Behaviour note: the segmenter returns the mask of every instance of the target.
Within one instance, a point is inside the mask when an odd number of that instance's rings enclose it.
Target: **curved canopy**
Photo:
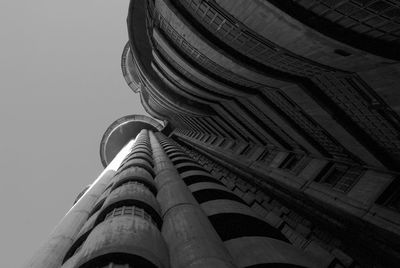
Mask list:
[[[141,115],[129,115],[121,118],[113,122],[107,129],[102,138],[100,146],[100,155],[101,161],[104,167],[106,167],[123,147],[126,144],[137,136],[142,129],[146,129],[154,131],[161,131],[163,128],[163,126],[155,120],[147,116]]]

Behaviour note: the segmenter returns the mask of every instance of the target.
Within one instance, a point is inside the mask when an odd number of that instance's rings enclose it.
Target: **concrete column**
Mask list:
[[[34,255],[28,263],[23,267],[30,268],[56,268],[60,267],[63,259],[70,246],[71,246],[77,234],[88,218],[89,214],[99,197],[104,191],[122,161],[131,150],[134,140],[130,140],[124,147],[91,185],[83,195],[67,213],[53,231],[48,239]]]
[[[277,265],[288,267],[320,267],[314,260],[304,252],[294,247],[286,238],[279,229],[269,224],[256,214],[240,196],[230,190],[187,154],[174,142],[166,137],[163,142],[167,154],[180,150],[179,157],[173,157],[171,153],[171,160],[175,162],[175,167],[183,180],[194,196],[209,219],[230,253],[238,267],[249,267],[266,265],[271,266]]]
[[[180,177],[177,171],[171,161],[165,153],[156,136],[150,131],[150,140],[153,152],[153,157],[155,165],[156,178],[155,179],[158,189],[157,199],[161,207],[163,220],[162,233],[169,249],[171,268],[184,268],[235,267],[230,255],[206,216]]]

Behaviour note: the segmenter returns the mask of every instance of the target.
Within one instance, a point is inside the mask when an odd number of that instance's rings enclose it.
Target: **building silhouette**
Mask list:
[[[400,5],[391,0],[347,0],[343,1],[311,0],[280,1],[234,0],[131,0],[127,19],[129,40],[123,51],[121,63],[123,75],[130,88],[139,95],[144,108],[153,118],[138,115],[126,116],[114,122],[103,135],[100,148],[101,161],[105,169],[98,179],[78,196],[76,203],[27,267],[253,267],[397,267],[400,262],[400,89]]]

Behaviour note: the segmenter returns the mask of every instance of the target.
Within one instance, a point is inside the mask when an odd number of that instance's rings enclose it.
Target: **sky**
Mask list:
[[[0,7],[0,184],[0,267],[21,267],[33,254],[46,239],[61,218],[69,209],[78,193],[98,176],[102,170],[99,154],[100,140],[105,130],[115,120],[127,114],[145,114],[139,100],[139,96],[134,94],[125,83],[120,68],[120,60],[123,47],[127,40],[126,19],[129,0],[88,0],[82,1],[68,0],[0,0]]]

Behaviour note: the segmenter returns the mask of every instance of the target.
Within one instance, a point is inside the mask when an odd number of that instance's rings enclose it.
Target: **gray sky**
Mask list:
[[[86,0],[82,1],[72,0],[65,1],[49,0],[0,0],[0,118],[1,122],[0,143],[0,169],[1,173],[0,198],[1,219],[0,230],[0,267],[20,267],[48,236],[52,229],[72,205],[76,196],[84,187],[95,179],[102,169],[99,157],[99,147],[101,136],[112,121],[127,114],[144,114],[138,96],[129,90],[122,76],[120,68],[120,58],[123,47],[128,37],[125,23],[129,0]]]

